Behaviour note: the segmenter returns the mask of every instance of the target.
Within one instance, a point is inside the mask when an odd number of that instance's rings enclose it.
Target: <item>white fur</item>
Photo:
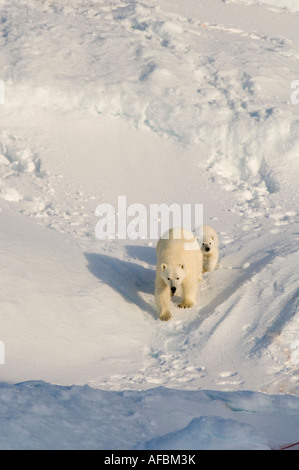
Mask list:
[[[155,292],[155,300],[160,319],[166,321],[171,318],[170,307],[170,298],[172,294],[171,288],[177,290],[182,287],[182,301],[179,305],[180,308],[185,308],[192,307],[196,301],[198,289],[198,281],[202,279],[202,271],[203,259],[201,250],[193,234],[182,229],[172,229],[167,233],[168,236],[163,235],[158,241],[156,250],[157,256]]]
[[[201,249],[203,256],[203,272],[209,272],[215,270],[217,265],[219,256],[218,245],[218,236],[215,230],[211,226],[203,225],[203,241]]]

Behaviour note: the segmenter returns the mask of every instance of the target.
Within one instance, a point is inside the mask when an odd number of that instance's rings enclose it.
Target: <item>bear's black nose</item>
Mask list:
[[[210,247],[206,247],[205,250],[207,252],[211,251],[210,250]]]
[[[171,287],[171,292],[174,294],[176,291],[176,287]]]

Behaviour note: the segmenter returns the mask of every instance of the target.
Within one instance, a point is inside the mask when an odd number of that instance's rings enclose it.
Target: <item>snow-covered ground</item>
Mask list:
[[[0,14],[0,92],[5,103],[0,105],[0,355],[0,448],[78,448],[129,449],[276,448],[299,440],[298,188],[299,114],[299,57],[298,6],[296,0],[225,0],[151,1],[119,0],[96,2],[81,0],[2,0]],[[168,322],[158,321],[154,303],[155,241],[149,238],[100,240],[95,236],[97,205],[109,203],[117,209],[118,196],[126,196],[127,205],[138,203],[149,209],[150,204],[203,204],[204,222],[214,226],[220,237],[220,266],[215,272],[204,275],[196,307],[182,311],[172,304],[173,318]]]

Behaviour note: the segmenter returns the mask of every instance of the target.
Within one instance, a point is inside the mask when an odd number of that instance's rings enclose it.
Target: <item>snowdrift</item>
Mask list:
[[[265,450],[276,449],[277,441],[287,445],[297,432],[298,418],[298,398],[286,395],[273,396],[252,392],[185,391],[167,389],[160,387],[146,391],[125,391],[121,392],[97,390],[86,386],[63,387],[39,381],[29,382],[14,385],[4,384],[0,385],[1,423],[1,449],[54,449],[157,450]]]

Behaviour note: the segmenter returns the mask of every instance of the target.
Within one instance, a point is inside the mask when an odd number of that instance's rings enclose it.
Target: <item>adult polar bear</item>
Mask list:
[[[178,288],[182,287],[182,301],[179,305],[180,308],[185,308],[192,307],[196,301],[198,290],[198,282],[202,280],[203,260],[202,252],[196,239],[193,233],[181,228],[168,230],[158,241],[156,251],[157,256],[155,290],[155,301],[160,320],[166,321],[171,318],[170,307],[170,297],[175,294]]]

